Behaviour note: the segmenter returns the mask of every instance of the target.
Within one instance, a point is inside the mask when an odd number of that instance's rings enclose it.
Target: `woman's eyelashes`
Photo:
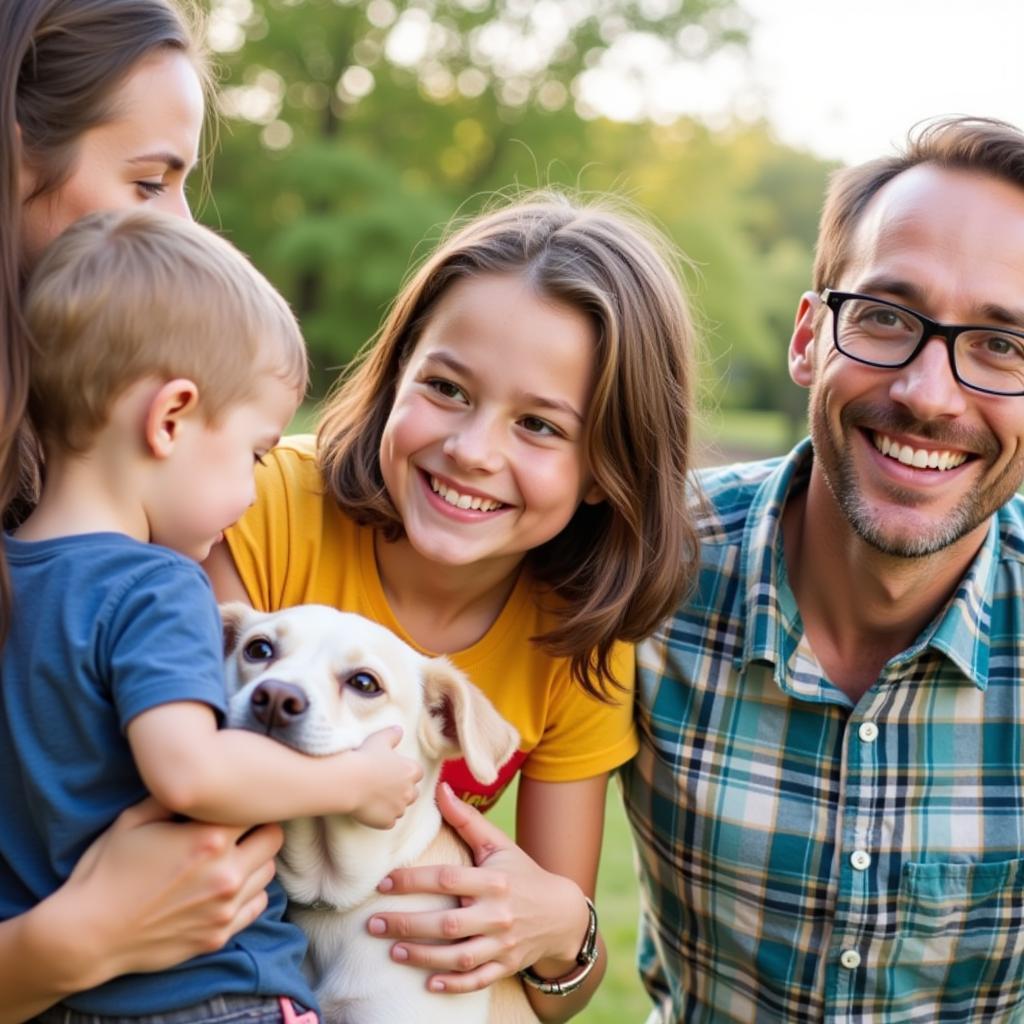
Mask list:
[[[139,190],[141,196],[145,199],[155,198],[163,195],[167,188],[167,183],[162,180],[153,181],[149,180],[138,180],[134,183]]]

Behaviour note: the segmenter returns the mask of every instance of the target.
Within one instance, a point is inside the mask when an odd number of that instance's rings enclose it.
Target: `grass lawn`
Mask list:
[[[635,947],[638,904],[630,832],[621,803],[618,785],[613,781],[609,786],[605,831],[596,903],[600,917],[600,927],[609,951],[609,967],[601,986],[586,1010],[573,1020],[583,1024],[642,1024],[652,1006],[639,981],[635,966]],[[511,788],[489,817],[510,834],[514,833],[514,792]]]

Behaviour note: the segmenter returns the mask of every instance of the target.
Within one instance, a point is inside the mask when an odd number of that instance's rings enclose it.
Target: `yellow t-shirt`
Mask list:
[[[539,607],[526,573],[521,576],[498,618],[477,644],[447,656],[486,694],[498,710],[521,734],[520,748],[493,786],[484,786],[471,777],[462,761],[447,764],[443,776],[463,798],[485,809],[493,804],[518,770],[539,781],[575,781],[608,771],[627,761],[638,750],[632,718],[633,645],[618,643],[613,655],[614,677],[630,690],[617,705],[607,705],[587,695],[571,678],[568,659],[546,653],[527,638],[549,631],[555,621]],[[316,464],[315,438],[304,436],[285,439],[257,470],[257,501],[225,537],[252,604],[265,612],[303,603],[317,603],[360,614],[385,625],[424,654],[433,654],[411,640],[390,609],[376,567],[372,529],[355,524],[326,493]]]

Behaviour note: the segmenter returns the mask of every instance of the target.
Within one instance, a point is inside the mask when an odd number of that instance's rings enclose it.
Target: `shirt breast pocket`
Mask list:
[[[899,899],[899,931],[903,937],[925,940],[957,939],[960,943],[971,945],[979,943],[989,950],[991,941],[1005,932],[1013,932],[1012,939],[1016,940],[1024,922],[1024,858],[987,863],[906,863],[903,868]]]
[[[899,895],[897,941],[893,944],[891,969],[900,977],[904,988],[928,993],[939,1002],[943,1014],[961,1001],[986,1006],[986,1022],[1019,1021],[1016,1012],[1024,1002],[1024,858],[992,863],[908,863],[903,866]]]

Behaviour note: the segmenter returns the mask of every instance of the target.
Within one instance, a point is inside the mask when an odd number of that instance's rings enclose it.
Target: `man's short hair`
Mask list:
[[[77,222],[48,247],[28,282],[23,311],[35,346],[31,362],[30,416],[45,445],[68,451],[84,451],[108,419],[113,403],[129,386],[148,377],[191,379],[199,389],[199,409],[213,423],[229,408],[251,397],[260,376],[272,372],[304,392],[307,381],[307,356],[299,328],[285,300],[236,248],[209,230],[180,218],[143,210],[125,212],[92,214]]]
[[[814,289],[819,292],[828,287],[838,287],[851,255],[856,226],[868,202],[884,185],[906,170],[926,162],[942,168],[981,172],[1024,188],[1024,133],[1006,122],[976,117],[956,117],[926,122],[908,135],[907,145],[902,152],[837,171],[831,178],[820,223],[813,277]]]

